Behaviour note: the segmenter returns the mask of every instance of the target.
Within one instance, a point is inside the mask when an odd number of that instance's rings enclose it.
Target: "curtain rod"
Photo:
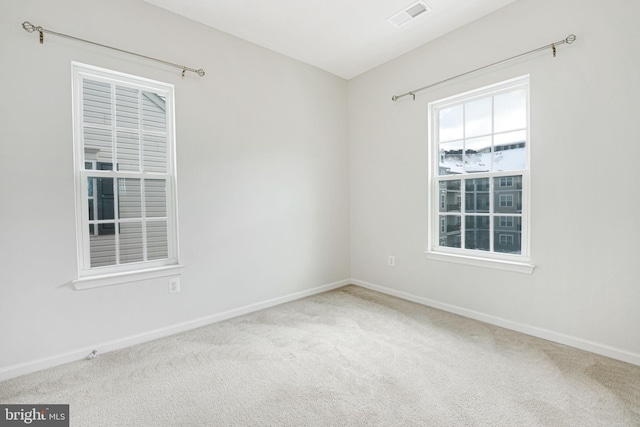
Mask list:
[[[196,73],[201,77],[205,75],[205,71],[202,69],[196,69],[166,61],[140,54],[102,44],[69,35],[48,30],[40,26],[35,26],[29,22],[26,21],[21,24],[24,30],[30,33],[37,31],[40,37],[40,44],[44,44],[44,33],[50,34],[74,40],[79,41],[106,48],[151,60],[165,64],[182,70],[182,76],[184,79],[185,72],[188,71]]]
[[[563,44],[572,44],[578,38],[573,34],[571,34],[564,39],[539,48],[513,56],[497,62],[466,72],[414,90],[405,93],[400,95],[393,95],[391,99],[394,101],[406,96],[412,96],[414,101],[416,92],[419,92],[458,78],[508,61],[527,55],[547,49],[552,49],[554,59],[556,56],[556,46]]]

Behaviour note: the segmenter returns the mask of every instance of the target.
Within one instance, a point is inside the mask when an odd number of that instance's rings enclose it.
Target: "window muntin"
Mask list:
[[[74,132],[77,182],[76,202],[78,232],[79,276],[96,276],[124,272],[134,272],[178,264],[175,194],[175,150],[173,100],[173,85],[74,63]]]
[[[525,203],[528,193],[529,157],[528,120],[528,76],[429,104],[431,133],[430,142],[433,161],[431,168],[431,206],[438,206],[431,214],[438,228],[432,228],[428,252],[521,262],[528,262],[528,217]]]

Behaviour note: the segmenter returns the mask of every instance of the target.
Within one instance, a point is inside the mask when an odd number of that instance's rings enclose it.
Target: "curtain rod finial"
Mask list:
[[[571,34],[565,39],[565,41],[567,44],[571,44],[576,41],[577,37],[575,36],[577,35]]]
[[[41,30],[41,27],[38,27],[34,25],[28,21],[24,21],[22,24],[23,29],[28,32],[30,33]]]

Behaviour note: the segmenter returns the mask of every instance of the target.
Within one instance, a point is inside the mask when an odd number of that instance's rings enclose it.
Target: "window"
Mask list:
[[[513,205],[513,195],[511,194],[500,194],[499,197],[499,203],[501,208],[510,207],[514,206]]]
[[[522,77],[435,102],[429,104],[430,126],[430,151],[433,160],[430,166],[430,234],[427,255],[431,258],[513,270],[531,272],[534,267],[529,264],[528,229],[529,135],[528,111],[529,77]]]
[[[512,235],[500,234],[499,237],[499,243],[502,245],[513,245],[514,241],[514,239]]]
[[[503,228],[509,228],[513,227],[513,217],[501,216],[499,218],[500,227]]]
[[[173,86],[125,74],[74,63],[73,68],[74,141],[79,279],[75,281],[77,289],[161,276],[177,274],[178,261],[176,207],[175,147],[173,101]]]
[[[500,187],[512,187],[513,185],[513,178],[511,177],[501,177],[500,180]]]

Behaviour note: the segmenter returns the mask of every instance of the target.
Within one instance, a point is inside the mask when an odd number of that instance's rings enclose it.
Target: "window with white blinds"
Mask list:
[[[74,95],[74,127],[77,225],[78,230],[79,278],[165,268],[178,263],[176,210],[175,141],[174,134],[173,89],[172,85],[81,64],[73,63]]]

